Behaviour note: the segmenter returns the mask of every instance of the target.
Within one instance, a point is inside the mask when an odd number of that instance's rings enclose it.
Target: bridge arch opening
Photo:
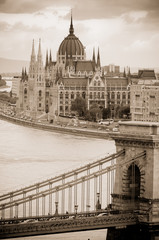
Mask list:
[[[135,200],[136,198],[137,200],[140,195],[140,183],[141,179],[140,176],[141,176],[139,167],[135,164],[134,163],[130,165],[128,169],[128,173],[129,185],[129,193],[131,197],[131,199]]]

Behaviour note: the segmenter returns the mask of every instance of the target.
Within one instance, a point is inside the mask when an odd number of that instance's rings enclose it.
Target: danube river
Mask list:
[[[0,194],[2,194],[31,184],[71,170],[101,158],[115,152],[115,148],[114,141],[83,137],[45,131],[20,126],[4,121],[0,120],[0,134],[1,138],[0,143]],[[51,235],[45,236],[18,238],[19,240],[26,239],[31,240],[35,239],[56,240],[89,240],[105,240],[106,236],[106,230],[100,230],[94,231]]]

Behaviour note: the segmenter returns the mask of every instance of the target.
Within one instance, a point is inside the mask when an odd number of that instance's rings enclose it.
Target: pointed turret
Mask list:
[[[45,68],[47,68],[49,62],[48,61],[48,51],[47,49],[46,55],[46,59]]]
[[[126,77],[125,66],[124,68],[123,77]]]
[[[27,76],[26,68],[25,67],[25,71],[24,75]]]
[[[23,81],[24,77],[24,68],[22,68],[22,73],[21,78]]]
[[[95,53],[95,49],[93,47],[93,55],[92,60],[96,65]]]
[[[41,57],[41,39],[39,39],[39,44],[38,53],[38,57]]]
[[[97,62],[97,68],[100,68],[101,67],[100,60],[99,47],[98,49]]]
[[[34,43],[34,39],[33,38],[32,49],[32,55],[34,55],[35,57],[35,54]]]
[[[71,13],[71,20],[70,27],[69,31],[71,35],[74,33],[73,23],[72,18],[72,10]]]
[[[129,66],[128,77],[132,76],[131,75],[130,68]]]
[[[35,74],[36,63],[36,59],[34,45],[34,40],[33,38],[32,48],[31,57],[29,71],[29,77],[33,78]]]
[[[49,64],[53,63],[52,62],[52,59],[51,48],[50,51]]]
[[[33,61],[34,63],[35,59],[35,53],[34,44],[34,40],[33,38],[32,48],[31,57],[31,61]]]

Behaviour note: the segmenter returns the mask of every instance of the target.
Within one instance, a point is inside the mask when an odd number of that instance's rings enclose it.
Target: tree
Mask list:
[[[86,111],[86,103],[85,99],[84,99],[81,97],[77,97],[72,103],[71,107],[71,111],[77,111],[79,115],[80,116],[84,116]]]
[[[91,120],[96,121],[97,119],[101,119],[102,115],[102,111],[99,107],[99,105],[95,103],[95,104],[92,105],[89,111],[90,117],[91,115]]]
[[[103,115],[103,119],[106,119],[110,117],[110,107],[106,108],[103,108],[102,113]]]
[[[125,115],[128,117],[128,116],[130,113],[130,106],[122,106],[120,109],[119,114],[121,118]]]

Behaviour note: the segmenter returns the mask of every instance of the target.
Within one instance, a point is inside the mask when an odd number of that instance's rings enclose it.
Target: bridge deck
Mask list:
[[[133,225],[137,224],[137,217],[135,214],[131,213],[128,213],[124,214],[112,214],[104,216],[98,216],[82,217],[77,215],[75,218],[59,219],[51,219],[46,221],[27,222],[23,222],[15,224],[5,224],[0,226],[0,238],[5,238],[20,237],[37,235],[50,234],[69,232],[76,231],[90,230],[101,229],[105,229],[110,227],[123,228],[124,228],[129,225]]]

